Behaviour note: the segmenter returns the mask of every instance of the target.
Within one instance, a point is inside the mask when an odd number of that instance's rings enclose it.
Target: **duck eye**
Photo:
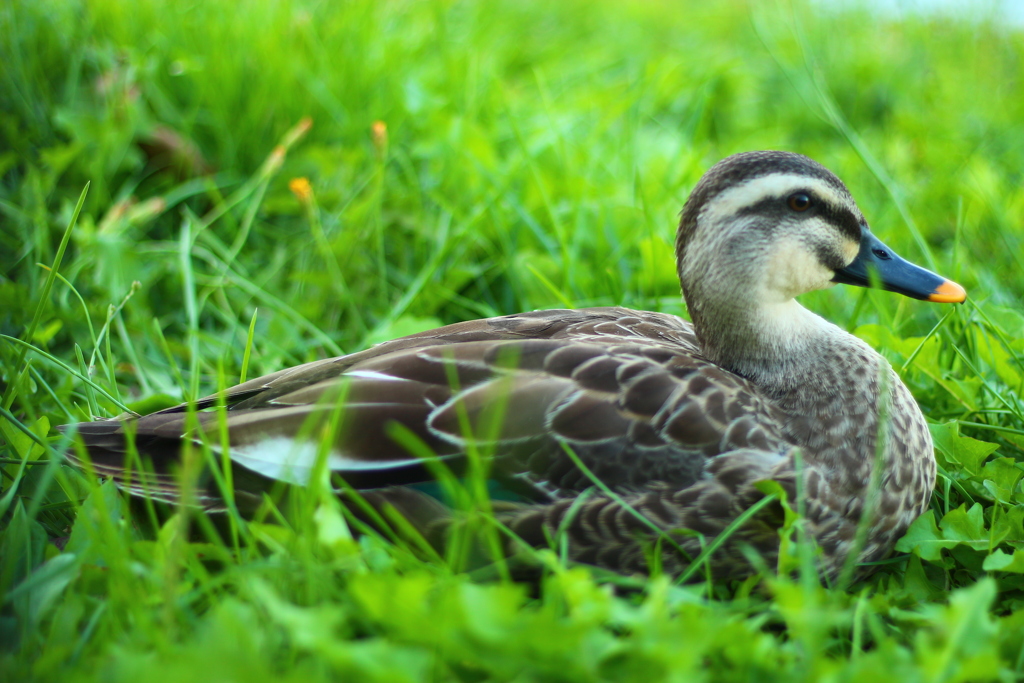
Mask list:
[[[801,212],[805,211],[810,208],[812,202],[810,196],[805,193],[799,192],[793,194],[788,197],[787,203],[790,209],[794,211]]]

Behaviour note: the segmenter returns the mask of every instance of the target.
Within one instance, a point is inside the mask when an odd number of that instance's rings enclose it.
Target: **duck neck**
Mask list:
[[[877,365],[878,355],[861,341],[803,307],[793,299],[751,306],[751,301],[738,301],[729,306],[719,301],[710,311],[691,305],[690,309],[697,335],[702,344],[704,354],[713,362],[753,381],[773,398],[805,393],[816,396],[829,387],[819,386],[821,376],[833,374],[837,360],[851,352],[867,352]]]
[[[878,354],[865,343],[807,310],[791,299],[777,304],[759,304],[756,309],[715,305],[712,319],[704,312],[691,309],[696,330],[706,356],[715,363],[750,380],[790,416],[784,427],[788,440],[802,448],[808,458],[836,469],[857,469],[847,480],[866,484],[872,458],[867,455],[875,452],[878,418],[881,408],[880,396],[899,381]]]

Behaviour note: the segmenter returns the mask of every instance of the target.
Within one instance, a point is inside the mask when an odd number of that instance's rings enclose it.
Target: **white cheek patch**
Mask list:
[[[859,253],[861,244],[853,242],[844,242],[842,249],[843,250],[847,265],[851,264],[855,259]]]
[[[765,299],[769,302],[779,302],[789,300],[807,292],[831,286],[834,271],[822,264],[817,256],[808,249],[804,243],[795,239],[788,239],[774,245],[766,268]]]

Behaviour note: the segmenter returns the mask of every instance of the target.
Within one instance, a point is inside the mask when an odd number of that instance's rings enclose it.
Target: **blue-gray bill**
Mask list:
[[[836,272],[833,282],[866,287],[877,285],[886,290],[896,292],[916,299],[942,303],[960,303],[966,299],[966,292],[962,286],[903,259],[883,243],[866,228],[862,228],[862,235],[859,254],[850,265]],[[871,270],[875,278],[873,283]]]

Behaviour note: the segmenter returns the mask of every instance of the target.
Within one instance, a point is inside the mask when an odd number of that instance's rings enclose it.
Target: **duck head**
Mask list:
[[[804,156],[788,152],[764,151],[736,154],[716,164],[699,181],[684,207],[676,243],[677,264],[684,295],[698,335],[716,361],[727,361],[720,347],[755,347],[760,345],[791,346],[821,321],[793,301],[800,294],[841,283],[867,287],[876,286],[918,299],[940,302],[962,302],[966,297],[963,287],[903,259],[871,233],[866,220],[843,182],[825,167]]]

